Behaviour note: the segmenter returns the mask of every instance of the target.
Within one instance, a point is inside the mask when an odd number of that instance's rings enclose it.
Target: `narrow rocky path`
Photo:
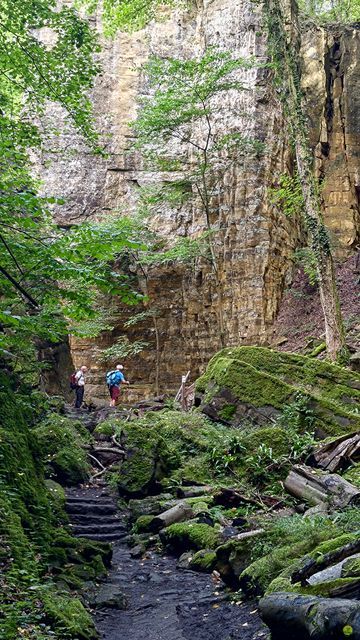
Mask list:
[[[212,576],[176,568],[176,558],[148,551],[142,558],[132,558],[131,551],[124,540],[126,529],[121,514],[117,513],[114,500],[105,489],[77,489],[69,492],[67,507],[74,533],[96,540],[114,541],[113,565],[105,585],[116,587],[125,594],[127,602],[126,610],[111,608],[99,610],[95,615],[95,621],[102,640],[264,640],[268,635],[267,629],[261,622],[254,603],[233,604],[229,601],[227,592]]]
[[[124,611],[112,610],[103,610],[96,615],[96,625],[103,640],[200,640],[253,640],[267,637],[267,631],[260,621],[255,605],[246,603],[240,605],[232,604],[226,600],[228,595],[218,590],[210,575],[177,569],[175,558],[148,553],[143,559],[131,558],[130,550],[122,544],[117,544],[114,550],[113,568],[109,576],[109,582],[122,586],[128,600],[128,609]]]

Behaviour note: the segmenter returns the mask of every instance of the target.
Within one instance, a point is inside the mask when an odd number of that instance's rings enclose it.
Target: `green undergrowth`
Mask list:
[[[249,493],[262,489],[281,491],[280,481],[284,479],[291,463],[304,459],[314,441],[310,432],[306,428],[310,419],[306,409],[298,398],[293,408],[294,416],[282,423],[280,419],[278,423],[269,422],[262,426],[249,423],[241,429],[213,422],[197,410],[186,413],[170,410],[148,413],[143,417],[127,422],[120,419],[110,421],[113,431],[125,446],[127,457],[120,470],[107,475],[111,482],[126,498],[140,498],[163,491],[172,491],[180,485],[209,484],[215,488],[219,486],[240,486],[242,491]],[[103,423],[105,430],[110,422]]]
[[[196,384],[197,392],[202,395],[202,410],[215,419],[225,419],[233,425],[240,425],[246,416],[261,424],[280,415],[284,406],[291,404],[299,392],[306,398],[314,416],[314,426],[320,435],[340,435],[360,428],[360,418],[358,411],[360,396],[360,377],[357,373],[327,362],[300,355],[275,351],[258,347],[241,347],[229,349],[224,349],[212,358],[204,375],[199,378]]]
[[[51,425],[56,420],[44,416],[49,406],[38,393],[21,386],[11,373],[0,369],[0,527],[0,637],[4,640],[18,640],[24,638],[35,640],[92,639],[95,633],[91,618],[82,604],[70,591],[71,587],[80,588],[82,581],[78,574],[80,565],[83,571],[88,567],[88,572],[84,579],[90,579],[105,573],[105,564],[109,562],[110,547],[74,538],[63,528],[67,520],[64,510],[65,496],[62,487],[52,480],[45,481],[46,460],[43,455],[43,448],[36,434],[38,419],[43,418],[42,425]]]
[[[178,411],[164,410],[160,412],[148,412],[144,417],[128,422],[121,420],[112,421],[115,433],[123,442],[127,452],[127,458],[121,468],[121,472],[112,476],[122,494],[131,497],[142,497],[148,493],[171,489],[183,483],[210,483],[215,485],[224,481],[233,481],[225,471],[220,474],[211,463],[211,451],[221,444],[225,452],[232,438],[236,436],[238,432],[222,425],[213,423],[200,413],[196,412],[183,413]]]
[[[211,573],[216,565],[216,553],[212,550],[205,549],[196,552],[192,557],[190,561],[189,568],[195,571],[206,573]]]
[[[45,472],[48,477],[53,478],[66,485],[75,485],[86,480],[89,476],[90,468],[87,457],[82,445],[90,442],[91,436],[80,421],[76,421],[57,414],[51,414],[34,427],[32,433],[37,442],[38,451],[45,466]]]
[[[298,570],[309,560],[316,560],[320,564],[325,554],[336,550],[351,542],[355,542],[358,538],[358,531],[351,533],[343,533],[340,535],[330,537],[313,548],[310,552],[305,555],[299,555],[297,558],[293,556],[292,561],[285,564],[275,572],[276,576],[272,575],[272,580],[266,579],[263,583],[264,591],[269,594],[278,591],[285,591],[308,595],[317,595],[325,597],[331,597],[333,589],[344,585],[348,581],[356,580],[357,576],[350,575],[348,576],[342,575],[340,579],[324,581],[314,585],[308,584],[303,586],[299,583],[293,582],[291,578],[294,572]],[[358,516],[360,514],[358,509]]]
[[[349,468],[346,472],[342,474],[345,479],[360,489],[360,463],[358,463]]]
[[[222,545],[216,550],[217,558],[216,566],[225,582],[234,588],[240,587],[247,596],[261,595],[276,591],[296,591],[300,593],[315,593],[315,589],[304,588],[299,585],[293,585],[290,579],[292,573],[310,559],[314,558],[320,562],[325,554],[341,547],[349,542],[356,540],[359,531],[360,509],[352,506],[340,513],[329,516],[323,515],[308,517],[298,515],[276,518],[258,518],[257,525],[263,528],[263,533],[254,539],[232,540]],[[328,595],[330,587],[323,585],[322,590],[319,586],[316,592],[324,596]],[[351,575],[342,577],[357,577]]]

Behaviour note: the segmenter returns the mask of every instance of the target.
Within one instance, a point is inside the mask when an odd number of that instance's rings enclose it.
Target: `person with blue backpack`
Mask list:
[[[106,383],[108,387],[110,395],[110,407],[115,407],[115,406],[120,394],[120,388],[122,384],[131,384],[125,378],[124,374],[122,373],[123,369],[123,365],[117,365],[115,370],[109,371],[106,375]]]

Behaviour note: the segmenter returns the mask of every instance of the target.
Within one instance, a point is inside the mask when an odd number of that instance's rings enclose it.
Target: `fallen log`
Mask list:
[[[321,640],[338,640],[348,635],[353,640],[360,640],[360,603],[352,600],[346,600],[327,598],[319,598],[315,596],[306,596],[280,592],[272,594],[261,599],[259,604],[260,616],[269,627],[272,634],[272,640]]]
[[[348,557],[360,552],[360,537],[359,539],[351,542],[339,548],[324,554],[321,558],[311,559],[305,562],[305,564],[299,569],[292,573],[291,578],[291,582],[294,583],[300,582],[304,586],[308,578],[324,569],[341,561]]]
[[[250,538],[254,538],[261,535],[265,533],[265,529],[261,528],[257,529],[241,533],[234,536],[230,539],[241,541]]]
[[[177,490],[177,496],[180,498],[187,498],[196,497],[200,496],[204,494],[209,494],[213,492],[213,487],[207,485],[202,486],[180,487]]]
[[[165,528],[172,524],[185,521],[194,517],[194,513],[192,509],[189,505],[184,502],[182,502],[153,518],[148,527],[151,532],[157,532],[164,528]]]
[[[341,436],[335,440],[319,447],[314,451],[311,457],[311,460],[323,469],[333,472],[346,468],[351,463],[360,460],[360,436],[359,432],[354,434]]]
[[[217,505],[224,506],[229,508],[233,507],[237,507],[243,504],[250,504],[259,507],[263,506],[260,503],[253,499],[245,496],[236,490],[229,488],[221,488],[214,496],[214,504]]]
[[[125,455],[125,451],[122,449],[113,447],[99,446],[93,446],[92,449],[95,453],[111,453],[123,456]]]
[[[348,505],[360,504],[360,489],[345,480],[340,475],[318,471],[304,465],[296,465],[290,470],[289,474],[284,483],[285,489],[292,495],[306,501],[312,505],[327,505],[329,509],[343,508]]]

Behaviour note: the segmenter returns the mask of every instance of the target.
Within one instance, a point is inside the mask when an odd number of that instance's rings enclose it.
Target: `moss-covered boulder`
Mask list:
[[[60,483],[68,485],[75,485],[89,478],[90,468],[83,445],[89,442],[90,435],[81,423],[57,414],[51,414],[33,429],[33,434],[36,439],[38,449],[45,467],[48,476],[56,478]]]
[[[171,463],[166,441],[161,434],[155,429],[146,429],[146,425],[141,423],[141,421],[134,421],[126,424],[123,433],[123,441],[126,451],[126,458],[121,466],[121,471],[118,478],[118,488],[120,495],[127,497],[136,497],[145,496],[150,492],[158,488],[160,480],[167,475],[171,467]]]
[[[41,598],[46,621],[51,624],[55,631],[58,631],[62,636],[76,640],[96,640],[98,636],[94,623],[90,615],[80,600],[76,598],[58,594],[52,591],[44,591]]]
[[[212,527],[206,524],[198,523],[195,521],[189,521],[178,523],[171,525],[164,530],[160,532],[161,541],[173,552],[179,555],[185,551],[191,550],[214,549],[220,544],[221,537],[218,531]]]
[[[340,435],[360,428],[360,419],[356,409],[360,399],[360,375],[329,363],[304,356],[280,352],[258,347],[225,348],[212,358],[204,375],[199,378],[196,384],[196,388],[203,412],[214,420],[225,420],[232,425],[239,425],[246,417],[259,424],[265,424],[271,418],[279,416],[283,408],[294,400],[296,393],[300,391],[308,400],[309,407],[313,413],[316,428],[319,435]]]
[[[150,532],[150,526],[155,516],[151,515],[143,515],[138,518],[133,526],[132,532],[135,533],[143,533]]]
[[[224,582],[231,587],[235,589],[239,589],[239,577],[249,564],[251,564],[252,550],[255,541],[251,538],[246,538],[242,540],[230,540],[216,549],[216,555],[217,557],[216,566]]]
[[[189,568],[195,571],[206,573],[211,573],[214,569],[216,565],[217,559],[216,554],[214,550],[207,549],[203,549],[195,553],[191,558],[189,564]]]

